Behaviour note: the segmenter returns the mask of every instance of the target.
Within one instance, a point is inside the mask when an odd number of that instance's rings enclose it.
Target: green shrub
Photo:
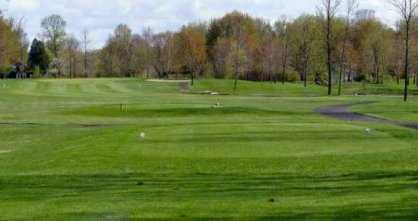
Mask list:
[[[10,65],[0,65],[0,73],[6,74],[12,71],[13,71],[13,67]]]
[[[300,76],[296,71],[292,70],[289,71],[288,69],[287,76],[287,81],[290,82],[296,82],[300,80]]]

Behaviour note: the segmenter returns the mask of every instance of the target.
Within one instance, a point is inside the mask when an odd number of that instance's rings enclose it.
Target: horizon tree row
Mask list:
[[[277,82],[294,81],[302,81],[306,87],[310,81],[319,84],[328,85],[328,77],[327,46],[324,42],[326,31],[324,31],[324,16],[304,14],[292,21],[283,18],[272,25],[263,19],[251,17],[244,13],[234,11],[219,19],[215,19],[208,23],[190,24],[182,27],[180,31],[154,34],[149,28],[141,34],[133,34],[127,25],[119,25],[102,50],[98,51],[98,73],[107,73],[99,76],[132,76],[143,73],[148,76],[162,78],[188,76],[192,79],[202,76],[218,78],[227,78],[260,81],[273,81]],[[338,83],[345,81],[361,81],[365,80],[372,83],[383,83],[385,79],[391,78],[398,82],[405,77],[402,69],[403,59],[403,32],[405,28],[400,22],[395,30],[373,17],[367,18],[354,18],[352,8],[347,10],[347,17],[335,17],[332,22],[332,35],[329,39],[331,51],[330,58],[332,81]],[[418,69],[417,56],[417,19],[415,18],[411,36],[410,50],[412,51],[411,76],[416,84],[416,76]]]
[[[304,14],[292,20],[282,17],[275,24],[261,18],[254,18],[245,13],[234,11],[220,18],[201,23],[193,23],[183,26],[179,31],[155,33],[149,28],[140,34],[136,34],[125,24],[118,25],[108,39],[103,48],[92,50],[89,30],[83,30],[80,39],[66,32],[66,22],[60,15],[52,15],[43,19],[41,25],[42,32],[41,39],[34,39],[29,50],[27,38],[22,25],[22,20],[0,17],[0,73],[9,70],[11,65],[22,64],[37,77],[131,77],[140,76],[160,78],[190,78],[193,84],[195,79],[201,77],[226,78],[234,80],[236,89],[239,79],[255,81],[290,82],[302,82],[306,88],[311,83],[328,86],[330,94],[333,84],[338,84],[338,94],[341,94],[342,82],[363,81],[379,84],[392,79],[399,83],[403,78],[408,86],[410,77],[418,87],[418,45],[418,18],[401,10],[405,14],[394,28],[388,26],[373,16],[366,16],[356,13],[358,0],[346,0],[346,6],[342,5],[340,0],[322,0],[316,15]],[[393,0],[394,3],[409,0]],[[340,10],[346,12],[337,14]]]

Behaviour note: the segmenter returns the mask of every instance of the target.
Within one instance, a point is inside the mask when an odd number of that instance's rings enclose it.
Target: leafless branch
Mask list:
[[[391,5],[398,10],[398,11],[404,20],[408,22],[411,21],[411,20],[415,14],[418,8],[418,0],[388,0]]]

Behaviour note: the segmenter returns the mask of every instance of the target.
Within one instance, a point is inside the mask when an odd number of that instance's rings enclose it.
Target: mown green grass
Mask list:
[[[412,99],[408,102],[400,102],[394,99],[389,99],[384,102],[378,102],[365,105],[357,107],[353,110],[360,112],[375,116],[382,117],[390,119],[396,119],[402,121],[410,122],[414,122],[418,123],[418,99]]]
[[[353,107],[357,111],[414,122],[417,118],[418,99],[412,96],[410,103],[404,104],[398,96],[358,96],[328,97],[320,96],[327,90],[320,87],[309,88],[307,93],[297,85],[276,85],[268,83],[239,82],[240,88],[236,95],[214,96],[180,92],[178,83],[146,82],[138,80],[110,79],[92,80],[50,80],[0,81],[0,220],[401,220],[416,220],[418,216],[418,132],[411,129],[375,123],[341,121],[321,116],[313,111],[321,106],[369,101],[373,104]],[[228,92],[229,81],[201,81],[191,90],[195,92],[205,90]],[[212,108],[218,101],[223,108]],[[366,133],[365,128],[372,128],[372,133]],[[365,90],[352,86],[353,91]]]
[[[230,80],[201,80],[203,81],[198,81],[192,91],[198,93],[209,91],[230,94],[249,95],[253,96],[298,97],[302,96],[307,97],[315,97],[328,95],[325,87],[312,84],[305,88],[302,83],[287,83],[284,85],[279,82],[275,83],[239,81],[237,91],[233,90],[234,81]],[[399,95],[403,93],[404,87],[402,83],[398,84],[394,82],[388,82],[384,84],[370,84],[354,82],[352,83],[347,83],[343,84],[342,95]],[[418,88],[412,86],[410,89],[410,93],[416,95],[418,94]],[[333,95],[338,94],[338,89],[337,85],[334,85]]]

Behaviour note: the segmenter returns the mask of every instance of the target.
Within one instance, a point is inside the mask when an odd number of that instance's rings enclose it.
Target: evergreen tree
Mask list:
[[[34,39],[31,46],[30,53],[29,51],[28,65],[31,70],[36,70],[34,69],[39,68],[40,72],[44,74],[45,74],[48,69],[50,61],[49,55],[47,54],[44,43],[43,42],[36,39]]]

